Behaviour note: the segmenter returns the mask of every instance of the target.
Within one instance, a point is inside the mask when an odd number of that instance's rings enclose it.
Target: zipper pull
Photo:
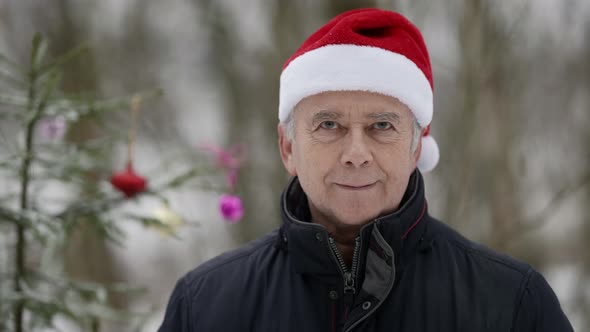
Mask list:
[[[345,272],[344,275],[344,293],[347,294],[354,294],[356,290],[355,287],[354,282],[354,278],[351,272]]]

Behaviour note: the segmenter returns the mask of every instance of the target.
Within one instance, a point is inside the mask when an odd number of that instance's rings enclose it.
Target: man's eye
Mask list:
[[[320,125],[321,128],[326,129],[336,129],[338,126],[336,122],[334,121],[323,121]]]
[[[380,130],[384,130],[391,129],[392,127],[391,123],[387,122],[378,122],[373,125],[373,128]]]

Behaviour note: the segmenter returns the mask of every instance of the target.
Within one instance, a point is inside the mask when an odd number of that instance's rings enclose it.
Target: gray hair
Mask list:
[[[282,125],[284,129],[285,135],[288,141],[293,141],[295,137],[295,125],[294,116],[295,110],[292,110],[288,115],[288,117],[280,124]]]
[[[293,141],[295,137],[295,125],[294,116],[295,110],[292,110],[289,114],[287,118],[281,123],[284,129],[285,135],[288,141]],[[422,129],[417,120],[415,116],[413,116],[413,121],[412,140],[410,150],[411,154],[415,153],[419,141],[421,137]]]

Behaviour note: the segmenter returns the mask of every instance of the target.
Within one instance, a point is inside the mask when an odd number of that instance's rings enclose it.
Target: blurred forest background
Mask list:
[[[190,220],[198,220],[201,226],[180,228],[178,238],[168,237],[133,223],[122,225],[127,237],[123,246],[107,244],[84,232],[68,243],[67,270],[72,278],[106,283],[124,281],[147,288],[146,294],[137,298],[113,297],[113,305],[131,310],[152,312],[143,325],[145,331],[156,330],[176,279],[204,260],[265,234],[279,225],[278,197],[288,177],[279,159],[276,133],[279,77],[282,65],[307,36],[332,17],[347,9],[375,6],[400,11],[422,30],[432,58],[435,84],[435,109],[432,132],[440,144],[441,160],[437,168],[425,178],[431,214],[450,224],[468,237],[532,264],[549,279],[576,331],[590,331],[590,140],[590,22],[590,2],[583,0],[536,0],[500,1],[483,0],[401,1],[381,0],[313,0],[291,1],[267,0],[168,0],[164,1],[114,0],[0,0],[0,53],[27,63],[33,34],[38,31],[50,41],[50,54],[60,54],[82,43],[88,43],[91,52],[67,65],[62,88],[69,93],[113,97],[156,87],[162,88],[165,95],[142,105],[136,160],[146,170],[172,151],[187,151],[207,142],[227,146],[240,142],[247,147],[248,159],[241,171],[237,191],[243,197],[246,211],[242,222],[234,225],[223,223],[218,215],[215,194],[188,190],[177,192],[170,198],[172,207]],[[76,140],[92,134],[93,126],[82,120],[69,128],[68,140]],[[15,243],[10,229],[3,228],[0,237],[0,258],[10,256]],[[0,157],[9,138],[21,135],[20,128],[0,122]],[[125,146],[113,146],[109,163],[120,169],[125,156]],[[125,323],[111,322],[102,325],[102,331],[126,331]],[[113,123],[127,121],[128,112],[110,114]],[[0,178],[0,189],[11,185],[11,178]],[[65,332],[73,328],[66,322],[56,322]],[[135,208],[146,211],[155,208],[146,203]],[[176,160],[168,160],[170,167],[176,167]],[[11,91],[0,85],[4,95]]]

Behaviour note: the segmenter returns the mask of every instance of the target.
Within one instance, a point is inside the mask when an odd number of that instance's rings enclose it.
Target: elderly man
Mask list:
[[[281,197],[282,227],[249,245],[206,262],[179,280],[172,295],[160,331],[516,331],[573,331],[555,295],[543,277],[529,266],[471,242],[428,214],[421,171],[431,170],[438,162],[438,148],[429,131],[433,107],[433,83],[428,53],[419,30],[400,14],[376,9],[360,9],[341,14],[311,35],[285,65],[281,76],[278,135],[281,156],[287,170],[293,177]]]

